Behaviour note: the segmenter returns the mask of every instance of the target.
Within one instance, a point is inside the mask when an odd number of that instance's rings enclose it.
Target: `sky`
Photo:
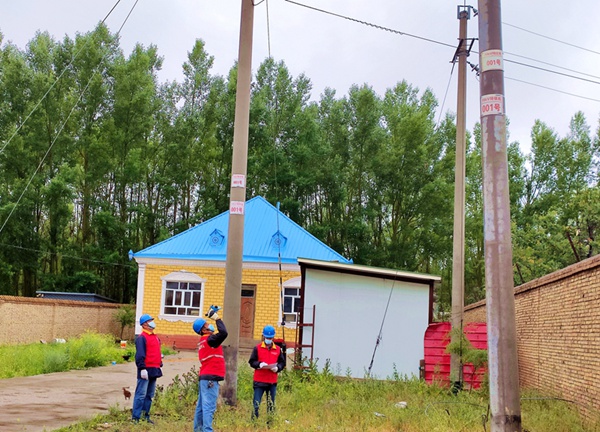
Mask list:
[[[270,53],[276,61],[283,60],[294,78],[303,73],[313,82],[312,99],[317,101],[326,86],[335,89],[338,97],[344,97],[352,85],[368,84],[380,95],[403,79],[422,92],[429,87],[438,99],[440,112],[456,112],[458,67],[451,75],[454,48],[442,44],[456,46],[458,37],[457,5],[478,7],[476,2],[456,2],[445,0],[373,0],[353,1],[331,0],[293,0],[299,3],[406,33],[400,35],[297,5],[285,0],[254,0],[256,4],[254,24],[253,72]],[[536,118],[543,121],[562,137],[568,135],[570,119],[578,111],[584,112],[593,136],[597,132],[600,112],[600,27],[596,24],[600,13],[600,3],[596,0],[575,0],[571,2],[559,2],[555,0],[503,1],[502,8],[506,114],[509,120],[509,141],[518,141],[524,154],[530,152],[530,132]],[[202,39],[214,60],[213,73],[225,76],[238,57],[241,0],[139,0],[120,33],[122,49],[127,56],[136,43],[156,45],[165,62],[158,78],[162,81],[182,79],[182,66],[196,39]],[[10,41],[23,50],[38,30],[47,31],[57,39],[91,31],[109,12],[118,0],[1,0],[0,31],[4,37],[3,45]],[[479,83],[476,73],[469,71],[467,79],[467,129],[471,131],[479,118]],[[121,0],[105,22],[112,32],[117,32],[136,0]],[[468,23],[468,38],[478,38],[478,16],[472,16]],[[473,52],[467,61],[478,64],[478,55]],[[534,66],[529,67],[510,62],[510,60]],[[540,69],[556,70],[559,74],[546,72]],[[480,51],[476,40],[472,50]],[[429,42],[418,38],[426,38],[440,43]]]

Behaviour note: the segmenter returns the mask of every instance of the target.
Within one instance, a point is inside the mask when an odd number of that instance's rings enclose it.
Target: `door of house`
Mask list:
[[[253,339],[254,319],[256,286],[243,284],[241,292],[240,328],[240,338],[246,338]]]

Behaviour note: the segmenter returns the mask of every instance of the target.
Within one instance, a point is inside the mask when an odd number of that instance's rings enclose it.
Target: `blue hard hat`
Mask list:
[[[274,327],[271,325],[266,325],[264,328],[262,333],[264,337],[268,338],[272,338],[274,337],[276,332]]]
[[[142,325],[147,322],[153,320],[153,318],[148,314],[142,314],[140,318],[140,325]]]
[[[193,323],[193,330],[198,334],[202,333],[201,332],[201,330],[204,326],[206,322],[206,320],[202,318],[197,318]]]

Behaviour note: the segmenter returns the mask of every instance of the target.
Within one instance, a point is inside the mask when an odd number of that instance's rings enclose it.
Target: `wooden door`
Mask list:
[[[246,338],[253,339],[254,319],[256,285],[242,285],[241,296],[240,323],[240,338]]]

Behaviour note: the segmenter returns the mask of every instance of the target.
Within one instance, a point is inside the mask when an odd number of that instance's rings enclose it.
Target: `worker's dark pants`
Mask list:
[[[264,393],[267,392],[267,413],[272,414],[274,410],[277,384],[275,383],[268,383],[254,382],[254,388],[253,405],[254,409],[252,418],[257,418],[259,415],[259,407]]]

